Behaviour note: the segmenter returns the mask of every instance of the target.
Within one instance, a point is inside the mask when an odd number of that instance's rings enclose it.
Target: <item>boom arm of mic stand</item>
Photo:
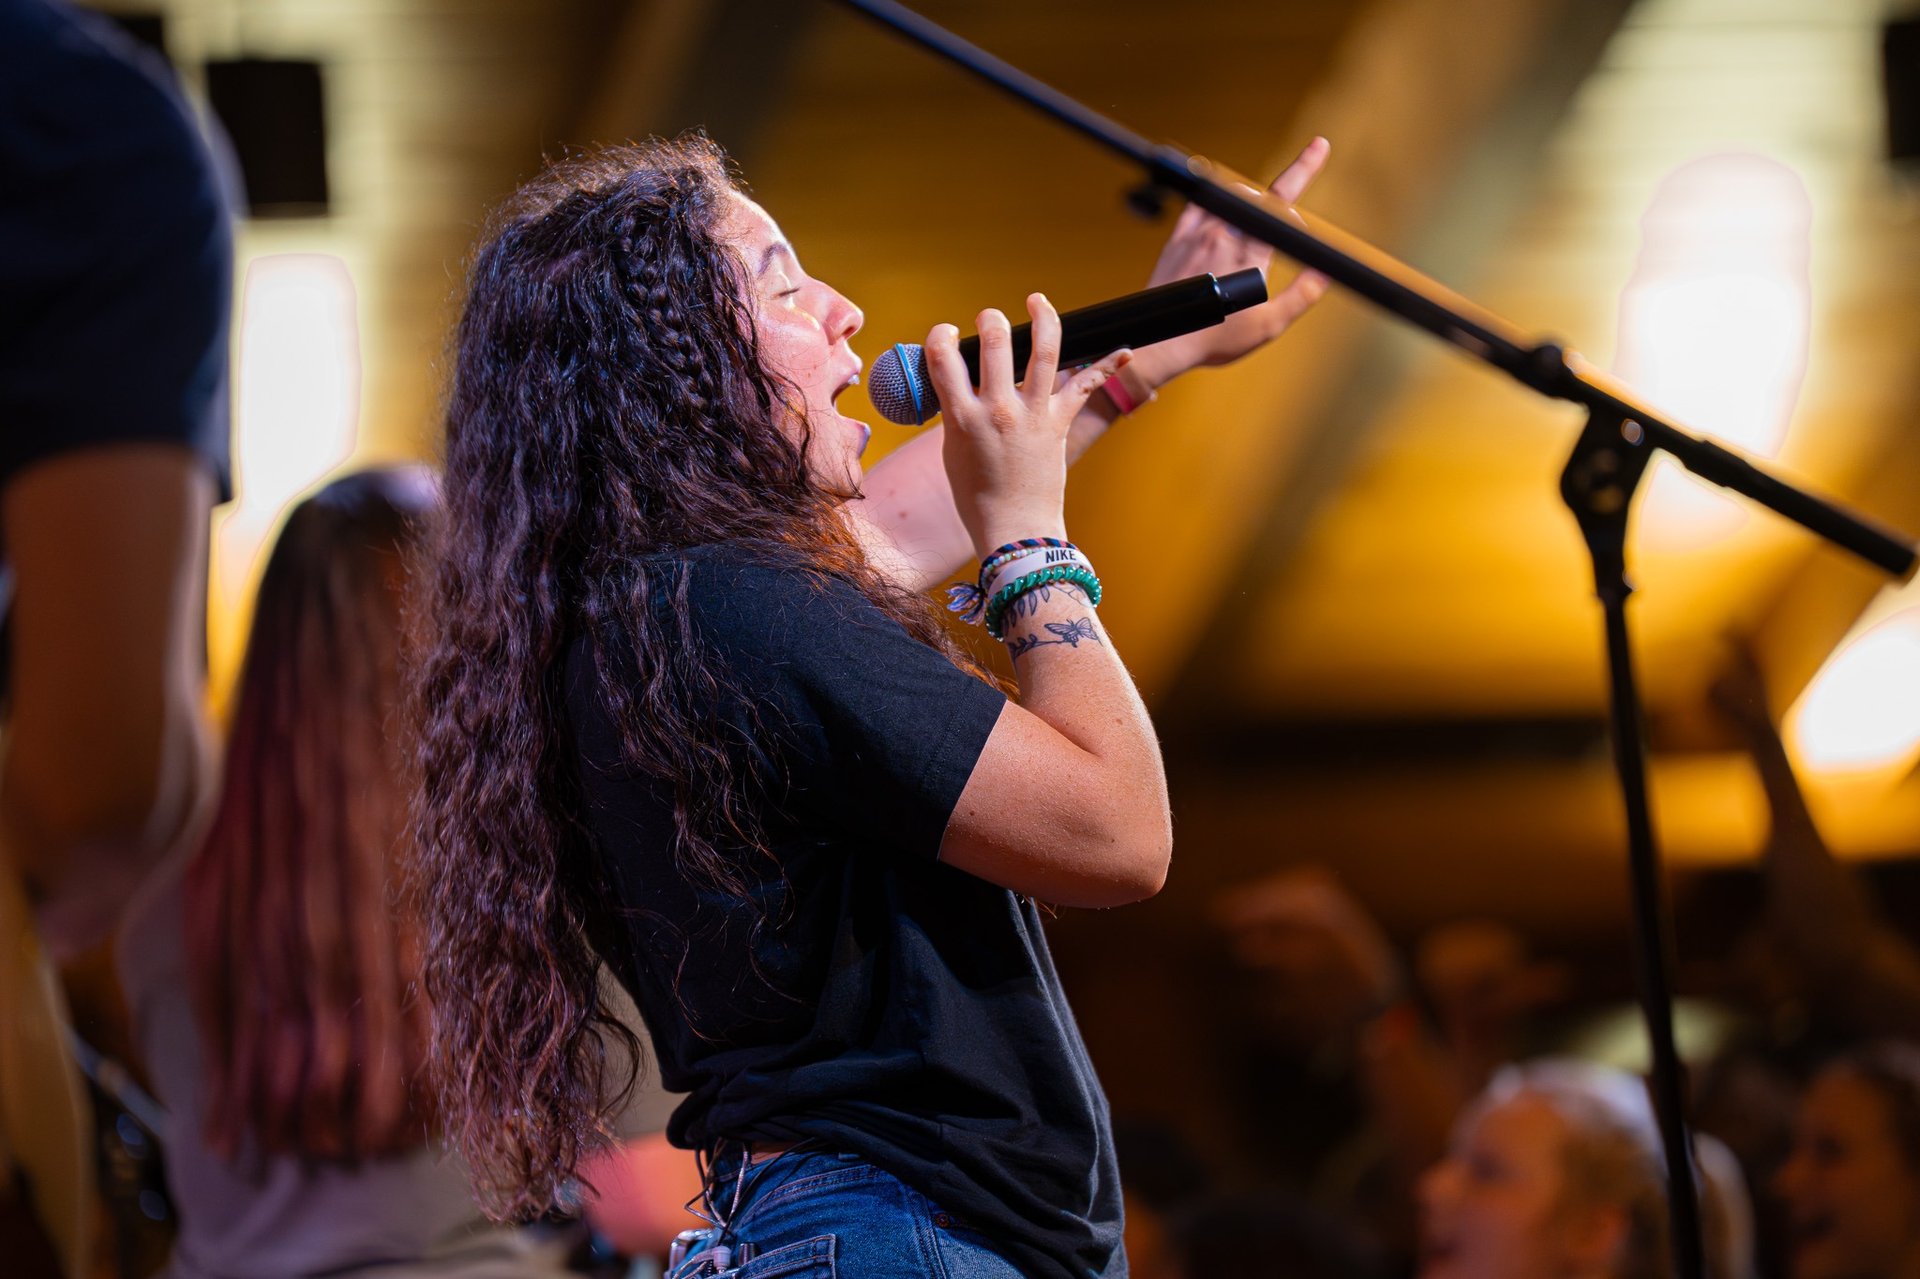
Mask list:
[[[1514,326],[1460,297],[1379,249],[1241,182],[1245,195],[1216,179],[1227,172],[1174,146],[1156,145],[892,0],[840,0],[1139,165],[1151,183],[1166,188],[1392,314],[1455,345],[1546,396],[1577,402],[1597,413],[1615,415],[1700,477],[1743,495],[1901,579],[1910,574],[1920,559],[1913,542],[1765,472],[1726,448],[1687,433],[1635,399],[1628,390],[1553,343],[1527,340]]]

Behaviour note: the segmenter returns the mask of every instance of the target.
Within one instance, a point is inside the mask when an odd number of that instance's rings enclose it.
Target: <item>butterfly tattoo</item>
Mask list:
[[[1077,648],[1082,640],[1100,642],[1090,616],[1071,621],[1043,623],[1044,630],[1055,638],[1048,639],[1035,634],[1018,637],[1009,642],[1009,655],[1016,659],[1038,647],[1063,644]]]

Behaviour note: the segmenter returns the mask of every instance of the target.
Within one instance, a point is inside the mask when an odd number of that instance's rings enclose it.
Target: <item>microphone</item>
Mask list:
[[[1198,275],[1062,314],[1060,365],[1065,368],[1095,360],[1123,347],[1140,347],[1218,324],[1230,314],[1268,300],[1265,280],[1258,268],[1249,268],[1217,278],[1211,274]],[[940,411],[922,345],[896,344],[876,357],[867,378],[869,398],[884,418],[902,425],[920,425]],[[1012,359],[1016,370],[1023,370],[1031,353],[1031,323],[1012,328]],[[973,385],[978,385],[980,374],[980,339],[976,334],[960,341],[959,350]]]

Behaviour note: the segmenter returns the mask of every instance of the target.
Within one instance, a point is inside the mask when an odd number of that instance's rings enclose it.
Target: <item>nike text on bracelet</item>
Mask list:
[[[1092,572],[1092,565],[1076,547],[1068,546],[1057,548],[1041,548],[1025,552],[1004,562],[982,576],[980,586],[983,596],[990,599],[1003,587],[1027,574],[1054,567],[1077,566]]]

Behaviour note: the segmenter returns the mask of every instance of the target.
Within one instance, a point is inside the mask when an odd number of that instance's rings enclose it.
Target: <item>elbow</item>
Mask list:
[[[1161,830],[1144,837],[1137,829],[1111,846],[1116,854],[1106,861],[1110,874],[1103,878],[1099,893],[1101,900],[1084,904],[1105,907],[1130,905],[1153,898],[1165,887],[1171,863],[1171,839],[1163,824]]]
[[[31,876],[44,883],[57,878],[68,860],[77,855],[141,868],[151,863],[181,835],[198,807],[206,773],[193,749],[142,767],[114,767],[112,758],[91,770],[81,768],[14,770],[0,787],[4,795],[8,841]]]

